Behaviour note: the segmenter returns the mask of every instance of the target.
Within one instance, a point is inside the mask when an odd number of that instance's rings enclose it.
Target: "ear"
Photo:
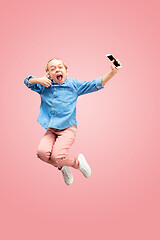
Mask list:
[[[45,77],[49,77],[49,72],[47,71],[45,75]]]
[[[45,76],[48,77],[49,77],[50,80],[51,78],[49,72],[50,71],[47,71]]]

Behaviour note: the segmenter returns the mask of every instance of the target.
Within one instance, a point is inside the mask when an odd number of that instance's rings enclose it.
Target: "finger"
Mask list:
[[[121,65],[121,63],[117,58],[117,62]]]

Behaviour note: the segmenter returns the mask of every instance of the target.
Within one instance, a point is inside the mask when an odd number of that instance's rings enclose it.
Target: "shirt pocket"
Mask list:
[[[59,91],[60,95],[60,101],[64,103],[68,103],[73,101],[75,97],[75,93],[74,93],[73,89],[64,88],[60,88],[60,93]]]

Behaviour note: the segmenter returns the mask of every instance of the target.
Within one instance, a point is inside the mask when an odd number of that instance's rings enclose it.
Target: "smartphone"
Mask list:
[[[106,54],[105,56],[111,61],[115,60],[114,61],[113,63],[117,69],[121,68],[122,67],[116,60],[112,54]]]

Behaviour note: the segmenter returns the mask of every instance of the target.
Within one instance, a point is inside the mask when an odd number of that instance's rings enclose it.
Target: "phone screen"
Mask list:
[[[112,56],[114,55],[107,55],[107,57],[108,57],[110,61],[117,60]]]
[[[121,66],[120,65],[116,60],[112,63],[117,67]]]
[[[119,64],[118,63],[115,58],[114,59],[113,55],[107,55],[107,56],[111,62],[112,61],[115,60],[113,63],[116,67],[119,67],[121,65]]]

